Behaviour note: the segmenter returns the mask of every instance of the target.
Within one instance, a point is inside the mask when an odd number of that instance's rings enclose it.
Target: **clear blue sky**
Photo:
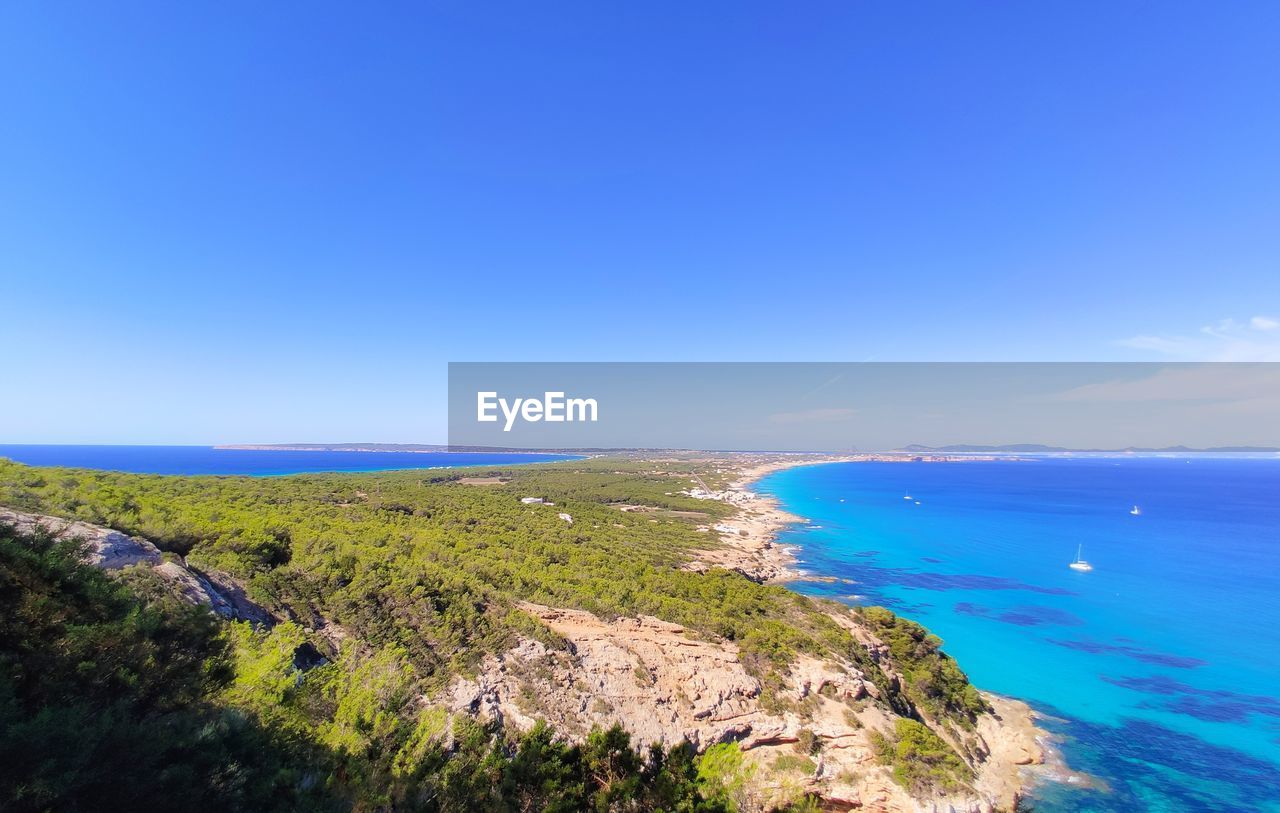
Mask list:
[[[760,360],[1280,358],[1280,3],[1068,2],[979,3],[374,3],[6,3],[0,10],[0,345],[5,349],[0,442],[443,441],[447,360]]]

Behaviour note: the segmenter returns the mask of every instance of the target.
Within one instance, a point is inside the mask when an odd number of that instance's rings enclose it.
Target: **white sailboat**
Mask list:
[[[1138,516],[1142,514],[1142,512],[1139,506],[1135,504],[1129,513],[1134,516]]]
[[[914,498],[907,492],[906,494],[905,492],[903,499],[906,500],[913,500]]]
[[[1077,555],[1074,561],[1069,564],[1070,568],[1080,571],[1091,571],[1092,567],[1089,563],[1081,558],[1082,550],[1082,545],[1078,547]]]

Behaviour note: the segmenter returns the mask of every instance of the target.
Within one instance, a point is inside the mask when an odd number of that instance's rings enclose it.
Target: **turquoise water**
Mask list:
[[[1058,459],[944,464],[860,463],[799,467],[771,475],[756,486],[808,521],[783,532],[780,543],[795,545],[806,572],[852,579],[855,584],[798,582],[795,589],[852,603],[880,603],[933,629],[978,686],[1029,701],[1046,715],[1070,766],[1103,779],[1107,791],[1047,785],[1035,791],[1037,811],[1280,811],[1280,460]],[[1085,574],[1067,568],[1080,543],[1094,570]]]
[[[167,475],[238,475],[265,476],[327,472],[359,472],[463,466],[499,466],[579,458],[568,455],[517,453],[389,452],[218,449],[206,446],[42,445],[0,445],[0,457],[35,466],[60,466]]]

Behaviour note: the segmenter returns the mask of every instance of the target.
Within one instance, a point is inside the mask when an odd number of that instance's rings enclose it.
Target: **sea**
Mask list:
[[[785,509],[805,519],[780,534],[807,574],[836,581],[797,581],[793,589],[851,604],[879,604],[930,627],[978,687],[1030,702],[1070,768],[1093,777],[1090,783],[1045,782],[1035,787],[1030,808],[1037,811],[1280,811],[1280,459],[1050,458],[1046,459],[941,463],[848,463],[797,467],[769,475],[754,487],[779,499]],[[1093,568],[1085,573],[1067,567],[1079,553]]]
[[[499,466],[578,459],[571,455],[520,453],[426,452],[387,452],[251,449],[228,449],[206,446],[43,445],[0,445],[0,457],[33,466],[58,466],[168,475],[233,475],[266,476],[328,472],[365,472],[406,469],[425,469],[464,466]]]

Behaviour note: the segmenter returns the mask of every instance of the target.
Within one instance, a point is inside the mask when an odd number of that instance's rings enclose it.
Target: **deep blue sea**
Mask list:
[[[806,572],[852,579],[854,583],[798,582],[795,589],[852,603],[883,604],[935,631],[978,687],[1027,700],[1046,715],[1069,766],[1105,781],[1106,791],[1047,784],[1036,791],[1036,811],[1280,811],[1280,460],[1174,459],[1046,459],[1029,461],[947,463],[855,463],[800,467],[773,474],[755,486],[807,520],[783,533],[780,543],[794,545]],[[1080,546],[1094,570],[1082,573],[1067,568]]]
[[[543,462],[577,458],[565,455],[512,453],[463,453],[251,450],[221,449],[205,446],[37,445],[0,445],[0,457],[35,466],[60,466],[170,475],[239,475],[264,476],[324,472],[359,472],[463,466],[488,466]]]

